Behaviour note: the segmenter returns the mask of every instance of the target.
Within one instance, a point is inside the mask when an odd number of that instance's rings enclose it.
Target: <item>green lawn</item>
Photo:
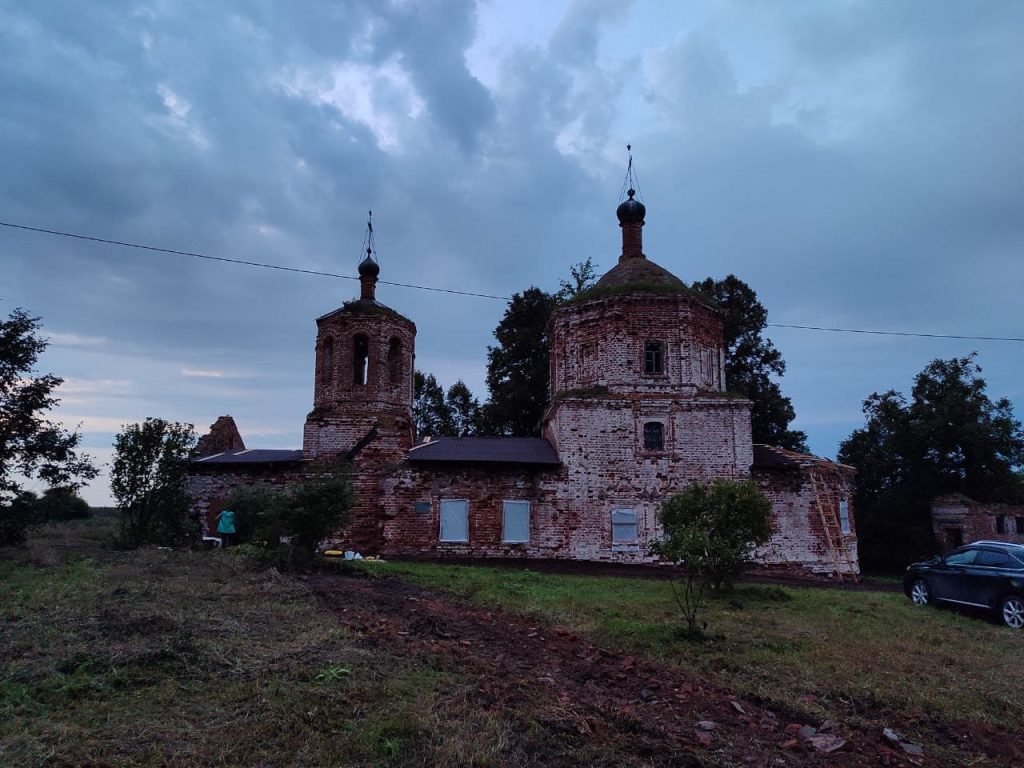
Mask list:
[[[371,766],[448,764],[489,765],[514,724],[476,711],[458,694],[465,682],[457,671],[401,655],[401,648],[368,650],[333,620],[327,620],[304,583],[273,571],[257,571],[231,552],[117,551],[106,547],[114,521],[102,519],[46,527],[30,539],[28,548],[0,550],[0,766],[59,766],[362,765]]]
[[[0,766],[352,765],[356,766],[527,765],[552,754],[568,765],[645,765],[626,730],[593,746],[551,713],[552,701],[525,699],[514,709],[481,709],[473,692],[492,670],[463,665],[457,657],[418,651],[346,626],[337,608],[327,612],[303,580],[256,568],[235,552],[117,551],[108,545],[115,520],[107,517],[47,527],[31,537],[27,547],[0,551]],[[824,589],[742,586],[731,596],[714,600],[707,614],[712,641],[701,645],[675,638],[677,615],[667,581],[558,575],[514,569],[376,562],[362,569],[462,595],[476,603],[531,615],[539,622],[566,625],[603,647],[659,658],[743,696],[802,712],[807,723],[832,718],[851,725],[920,724],[924,736],[952,721],[981,720],[1007,731],[1024,722],[1023,634],[947,611],[914,608],[899,594],[841,592]]]
[[[796,708],[820,718],[837,717],[882,721],[890,713],[909,721],[923,715],[941,720],[978,720],[1002,727],[1019,727],[1024,718],[1024,633],[950,611],[915,607],[900,593],[848,592],[824,588],[739,585],[732,594],[712,599],[706,614],[711,641],[703,644],[676,639],[678,613],[668,581],[564,575],[503,568],[392,562],[367,564],[365,568],[410,579],[423,586],[454,591],[483,605],[536,615],[543,621],[570,626],[608,645],[665,659],[737,692],[767,702]]]

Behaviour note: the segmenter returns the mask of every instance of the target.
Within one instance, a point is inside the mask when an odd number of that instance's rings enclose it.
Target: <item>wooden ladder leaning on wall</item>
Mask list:
[[[827,486],[818,469],[809,468],[809,472],[815,497],[815,502],[833,563],[834,571],[838,580],[842,582],[848,578],[856,583],[858,579],[857,572],[843,537],[839,516],[839,510],[833,502],[833,497],[828,492]]]

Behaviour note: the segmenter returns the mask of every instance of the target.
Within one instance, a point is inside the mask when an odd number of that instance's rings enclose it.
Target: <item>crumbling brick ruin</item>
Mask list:
[[[859,573],[852,493],[853,469],[820,458],[751,443],[750,401],[728,393],[724,372],[723,312],[643,254],[641,237],[647,211],[631,192],[616,212],[623,232],[620,261],[592,288],[555,310],[550,324],[551,400],[538,438],[423,438],[414,444],[411,404],[416,326],[375,297],[379,268],[369,252],[359,266],[361,297],[317,319],[314,407],[306,419],[302,451],[230,451],[192,461],[191,486],[203,513],[219,509],[233,486],[256,483],[280,484],[292,481],[314,462],[344,458],[350,461],[359,498],[351,528],[338,534],[338,545],[373,553],[424,556],[559,558],[639,563],[651,561],[650,546],[660,535],[657,511],[661,501],[689,484],[721,478],[755,480],[773,504],[775,534],[757,554],[763,566],[841,577]]]

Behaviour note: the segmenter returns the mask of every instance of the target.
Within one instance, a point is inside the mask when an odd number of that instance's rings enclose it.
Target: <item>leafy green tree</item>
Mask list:
[[[860,560],[866,568],[896,570],[935,551],[930,515],[931,500],[938,495],[960,493],[982,502],[1024,502],[1024,495],[1019,470],[1024,464],[1024,433],[1008,399],[991,400],[973,356],[933,361],[915,378],[910,401],[894,390],[870,395],[864,402],[865,427],[854,431],[840,447],[838,459],[857,468],[855,501],[857,511]]]
[[[472,394],[468,387],[462,380],[458,380],[448,390],[445,401],[446,406],[451,419],[452,429],[452,436],[458,437],[475,435],[480,428],[481,411],[479,402]]]
[[[63,380],[51,374],[39,375],[34,371],[39,356],[48,344],[39,334],[41,324],[39,318],[31,317],[23,309],[14,309],[8,319],[0,321],[0,503],[13,498],[20,490],[19,476],[26,478],[37,477],[52,486],[79,487],[79,483],[93,478],[99,473],[88,456],[79,453],[80,433],[66,431],[61,425],[45,418],[45,414],[60,403],[54,394]]]
[[[141,424],[126,425],[115,438],[115,456],[111,473],[111,489],[121,514],[121,538],[124,545],[132,547],[150,543],[181,544],[196,533],[188,515],[191,502],[186,490],[187,460],[197,440],[192,425],[166,421],[158,418],[148,418]]]
[[[691,286],[714,301],[725,311],[724,333],[726,348],[726,383],[729,390],[752,400],[752,434],[754,442],[774,445],[793,450],[807,452],[806,433],[788,428],[796,416],[790,398],[783,396],[776,378],[784,374],[786,366],[778,349],[762,335],[767,325],[767,310],[758,300],[755,291],[745,282],[731,274],[721,280],[706,279]]]
[[[718,479],[708,484],[696,483],[665,501],[660,508],[659,517],[663,530],[663,538],[652,547],[652,553],[683,567],[682,585],[677,589],[673,581],[673,591],[686,624],[686,635],[696,639],[703,635],[703,627],[698,625],[709,591],[730,587],[746,565],[756,547],[769,539],[772,532],[770,503],[753,482]]]
[[[43,521],[49,522],[79,519],[88,519],[91,515],[91,509],[88,503],[74,492],[73,488],[64,486],[47,489],[36,503],[39,518]]]
[[[487,384],[490,396],[482,411],[482,430],[485,434],[498,435],[527,436],[539,434],[539,424],[548,403],[549,363],[548,321],[558,299],[534,286],[520,293],[514,294],[494,334],[499,345],[488,349]]]
[[[417,435],[437,437],[457,437],[475,435],[480,429],[481,409],[478,401],[463,381],[459,380],[449,388],[446,394],[434,375],[415,371],[414,376],[414,395],[413,412]]]
[[[454,419],[450,408],[445,399],[445,393],[433,374],[425,374],[418,370],[414,372],[414,386],[413,415],[417,436],[451,436],[454,431]]]
[[[554,297],[560,302],[565,302],[570,300],[594,286],[599,278],[596,265],[594,265],[592,260],[589,256],[585,261],[577,263],[570,268],[570,278],[560,280],[559,288]]]

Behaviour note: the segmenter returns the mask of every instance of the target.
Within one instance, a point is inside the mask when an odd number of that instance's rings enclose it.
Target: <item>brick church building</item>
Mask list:
[[[853,469],[821,458],[751,443],[751,402],[726,391],[722,312],[643,254],[642,235],[646,211],[631,189],[616,213],[622,230],[622,251],[617,264],[590,289],[555,310],[550,323],[550,404],[541,422],[541,437],[416,438],[412,413],[415,323],[375,298],[379,268],[370,249],[359,267],[361,297],[316,319],[314,403],[306,419],[301,451],[247,450],[231,417],[218,418],[191,464],[189,485],[199,511],[211,519],[237,485],[280,485],[299,480],[311,462],[344,458],[351,462],[358,499],[351,527],[338,533],[338,545],[368,553],[441,557],[550,558],[650,563],[649,546],[659,537],[659,503],[691,483],[721,478],[754,480],[773,504],[774,536],[757,554],[762,565],[844,578],[859,572],[852,500]]]

